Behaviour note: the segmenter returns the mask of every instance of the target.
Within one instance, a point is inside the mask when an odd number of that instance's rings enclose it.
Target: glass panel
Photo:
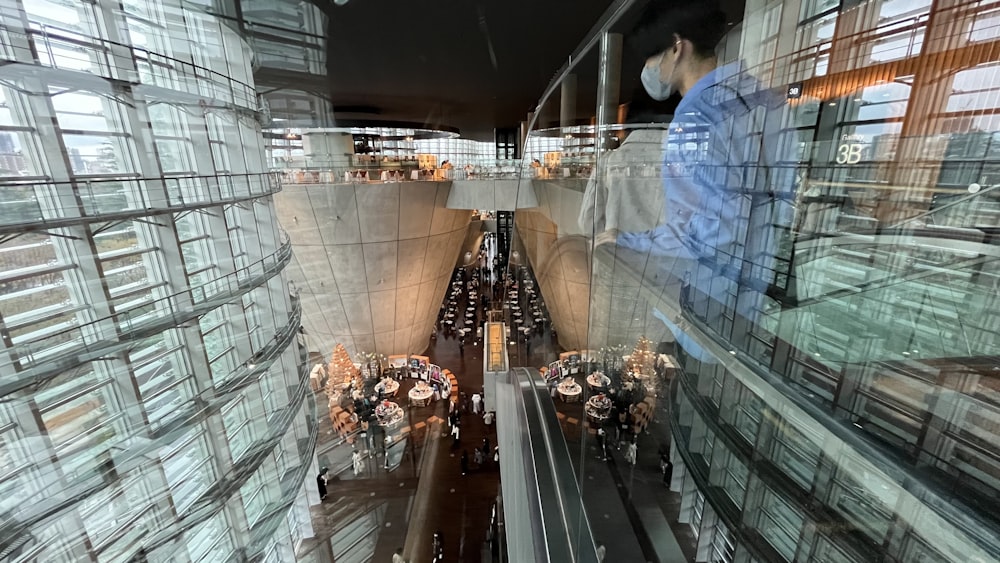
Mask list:
[[[203,493],[214,483],[215,473],[211,459],[211,452],[202,429],[195,429],[160,452],[163,468],[177,511],[182,513]]]
[[[784,560],[791,561],[795,553],[803,521],[802,515],[769,490],[765,492],[763,501],[759,509],[756,525],[758,531],[763,537],[778,553]]]
[[[68,151],[73,155],[79,154],[79,158],[70,158],[71,170],[74,174],[80,175],[125,173],[129,171],[127,163],[128,159],[125,141],[119,137],[109,136],[102,137],[91,135],[69,134],[63,134],[63,140]]]

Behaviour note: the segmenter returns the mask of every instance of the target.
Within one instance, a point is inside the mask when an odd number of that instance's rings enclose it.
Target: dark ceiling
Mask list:
[[[323,8],[329,17],[328,69],[331,95],[337,121],[403,121],[431,127],[458,128],[463,137],[492,140],[495,127],[516,127],[536,103],[546,86],[610,4],[610,0],[351,0],[344,6],[327,5]]]

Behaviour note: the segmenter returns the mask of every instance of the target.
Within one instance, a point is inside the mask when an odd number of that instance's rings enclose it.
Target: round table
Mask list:
[[[425,406],[430,403],[431,398],[433,395],[433,390],[431,386],[419,381],[408,393],[408,396],[412,404],[416,406]]]
[[[465,316],[469,318],[471,318],[475,316],[475,313],[471,311],[468,311]]]
[[[376,423],[381,426],[389,426],[401,422],[404,417],[404,412],[397,403],[389,401],[384,401],[376,407],[375,410]]]
[[[566,379],[557,386],[557,390],[562,400],[567,403],[579,401],[582,394],[582,387],[573,380],[571,379]]]
[[[400,385],[398,381],[388,378],[383,378],[376,386],[376,391],[380,391],[386,395],[390,396],[394,396],[397,394]]]
[[[612,401],[602,394],[591,397],[585,404],[585,412],[588,418],[597,422],[602,422],[609,418],[612,406]]]
[[[609,378],[601,372],[595,372],[587,376],[586,380],[589,387],[595,390],[604,390],[610,383],[610,378]]]

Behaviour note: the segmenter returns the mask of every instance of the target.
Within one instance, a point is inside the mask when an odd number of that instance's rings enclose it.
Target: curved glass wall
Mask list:
[[[699,561],[996,561],[1000,557],[1000,396],[998,394],[998,180],[1000,125],[996,8],[981,2],[751,0],[725,16],[715,54],[700,54],[705,67],[664,103],[652,102],[639,81],[647,41],[637,29],[658,20],[627,2],[616,4],[535,108],[523,166],[537,168],[519,189],[535,191],[540,207],[517,211],[514,247],[533,269],[565,350],[580,352],[583,375],[604,370],[617,388],[609,423],[559,405],[568,416],[581,416],[579,426],[564,425],[580,451],[578,474],[596,539],[619,531],[594,484],[607,472],[625,489],[624,510],[637,552],[648,558],[663,554],[655,533],[673,533],[686,558]],[[635,464],[615,451],[610,462],[596,461],[597,432],[602,426],[612,441],[620,414],[627,420],[623,452],[634,435],[640,453]],[[635,351],[640,336],[652,340],[649,373],[611,359]],[[650,64],[678,58],[670,40],[651,53]]]
[[[5,561],[220,561],[239,558],[291,561],[309,514],[289,509],[300,494],[315,442],[314,406],[307,390],[305,351],[299,340],[301,309],[281,273],[291,258],[291,244],[277,226],[272,196],[281,186],[266,169],[248,46],[229,25],[182,2],[51,2],[47,0],[11,0],[0,3],[0,331],[0,554]]]

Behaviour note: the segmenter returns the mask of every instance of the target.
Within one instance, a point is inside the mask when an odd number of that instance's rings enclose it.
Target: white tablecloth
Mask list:
[[[595,388],[604,388],[610,383],[610,379],[601,372],[595,372],[587,376],[587,384]]]
[[[433,390],[431,386],[427,385],[420,385],[418,384],[411,389],[408,393],[409,399],[413,402],[422,405],[426,405],[430,400],[433,394]]]

